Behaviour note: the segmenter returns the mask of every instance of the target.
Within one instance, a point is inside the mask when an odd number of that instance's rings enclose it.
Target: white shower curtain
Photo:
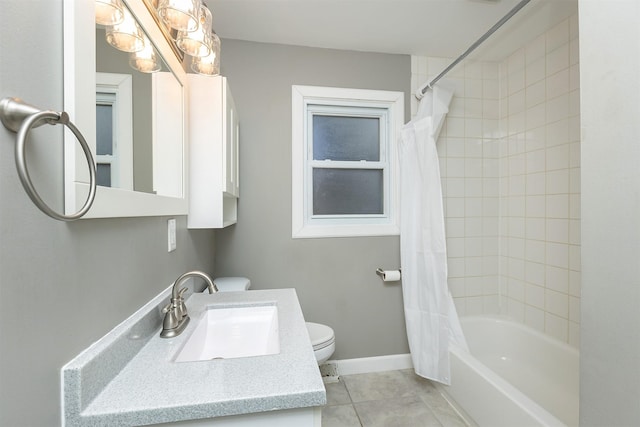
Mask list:
[[[417,116],[403,127],[399,147],[401,199],[401,255],[403,296],[407,334],[414,368],[417,375],[450,385],[449,345],[454,342],[466,349],[466,344],[447,283],[447,259],[441,184],[436,142],[452,96],[452,91],[437,85],[422,98]]]

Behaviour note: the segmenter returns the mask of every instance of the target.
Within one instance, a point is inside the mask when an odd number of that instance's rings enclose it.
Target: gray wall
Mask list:
[[[276,45],[229,40],[222,40],[222,73],[228,77],[240,119],[240,192],[238,224],[216,234],[216,275],[239,275],[249,277],[255,289],[292,287],[296,288],[306,320],[324,323],[334,328],[336,335],[336,351],[333,358],[340,359],[408,353],[403,313],[401,288],[399,284],[383,284],[375,273],[376,267],[394,269],[399,267],[399,240],[397,236],[388,237],[291,239],[291,85],[308,85],[404,91],[407,117],[409,113],[410,56],[390,55]]]
[[[640,115],[640,40],[637,33],[640,20],[640,5],[637,0],[623,0],[613,3],[596,0],[579,0],[582,147],[582,268],[580,402],[580,426],[639,426],[640,422],[640,265],[640,128],[638,119]]]
[[[167,217],[130,219],[82,220],[68,224],[49,219],[31,203],[19,182],[14,163],[15,136],[0,125],[0,302],[0,426],[54,426],[60,423],[60,367],[168,286],[180,273],[196,268],[213,273],[214,235],[208,231],[187,231],[185,217],[178,217],[178,250],[168,254],[166,249]],[[62,0],[2,0],[0,18],[0,97],[19,96],[36,105],[59,110],[63,108],[62,23]],[[29,155],[29,166],[34,174],[37,187],[47,199],[59,198],[62,193],[62,131],[60,127],[45,126],[36,130],[32,143],[39,146]],[[39,173],[41,165],[47,166],[45,172]]]

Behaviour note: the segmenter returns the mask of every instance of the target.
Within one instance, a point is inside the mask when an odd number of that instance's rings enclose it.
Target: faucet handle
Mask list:
[[[178,293],[178,297],[174,300],[175,299],[171,299],[175,309],[174,311],[176,316],[179,321],[187,315],[187,309],[183,298],[183,294],[187,291],[187,287],[183,287]]]
[[[179,320],[176,315],[175,308],[173,303],[168,303],[162,310],[163,313],[166,313],[163,322],[163,329],[167,330],[168,329],[174,329],[179,325]]]

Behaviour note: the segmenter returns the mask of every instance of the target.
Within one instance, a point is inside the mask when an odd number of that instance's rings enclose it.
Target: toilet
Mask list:
[[[333,329],[326,325],[310,322],[305,322],[316,359],[319,365],[324,363],[331,357],[335,350],[335,337]],[[221,277],[213,280],[219,292],[245,291],[249,289],[251,284],[249,278],[239,277]]]

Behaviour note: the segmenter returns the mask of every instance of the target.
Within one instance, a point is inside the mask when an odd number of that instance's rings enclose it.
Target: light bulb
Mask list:
[[[158,14],[165,24],[171,28],[181,31],[193,31],[197,29],[199,12],[201,4],[201,0],[160,0],[157,8]]]
[[[190,68],[197,73],[205,75],[215,76],[220,74],[220,39],[215,33],[211,33],[212,47],[211,53],[205,57],[194,57]]]
[[[120,0],[95,0],[95,19],[97,24],[108,26],[117,24],[122,22],[124,18],[124,8]]]
[[[158,61],[156,52],[153,46],[146,36],[144,37],[145,47],[141,51],[129,53],[129,63],[132,68],[144,73],[151,73],[160,71],[161,67]]]
[[[142,50],[144,47],[144,34],[135,19],[128,10],[124,9],[124,20],[120,23],[106,28],[106,40],[109,44],[118,49],[127,52],[136,52]]]
[[[180,31],[177,36],[176,41],[177,46],[184,52],[189,55],[199,57],[207,57],[211,52],[211,47],[212,43],[211,39],[212,27],[212,16],[210,10],[204,5],[200,7],[199,22],[199,27],[193,32]]]

